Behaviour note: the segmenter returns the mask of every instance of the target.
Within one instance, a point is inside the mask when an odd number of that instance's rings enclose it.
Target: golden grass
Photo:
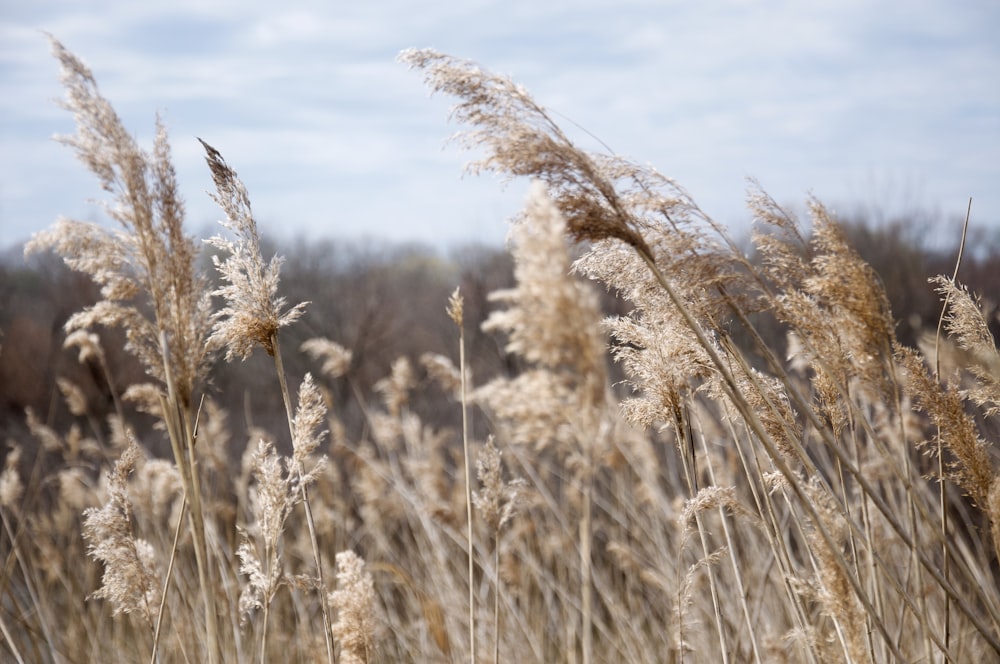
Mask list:
[[[15,661],[288,661],[801,662],[994,661],[1000,658],[1000,593],[995,572],[1000,540],[1000,498],[994,441],[999,356],[978,302],[951,277],[934,282],[948,303],[937,356],[899,344],[882,284],[820,202],[810,202],[810,233],[755,186],[750,196],[760,260],[752,260],[670,179],[616,156],[580,151],[523,88],[461,60],[428,51],[407,51],[401,59],[424,74],[432,89],[458,97],[455,118],[471,126],[464,139],[487,150],[478,168],[536,180],[513,234],[516,286],[493,294],[497,307],[482,324],[505,340],[521,371],[471,380],[462,338],[456,358],[425,355],[421,369],[454,398],[436,407],[463,411],[463,432],[433,429],[411,405],[418,368],[402,357],[378,386],[381,404],[364,403],[365,435],[345,440],[330,386],[348,371],[352,350],[320,337],[302,345],[322,376],[286,377],[280,331],[309,314],[279,296],[280,258],[264,261],[248,193],[217,150],[204,144],[229,233],[210,239],[221,287],[197,270],[195,243],[182,232],[183,213],[162,125],[151,154],[135,145],[83,64],[54,41],[79,133],[67,140],[110,194],[117,231],[65,219],[30,242],[29,250],[54,249],[102,286],[103,301],[70,319],[65,332],[83,362],[98,362],[113,392],[156,414],[174,456],[155,460],[128,425],[133,403],[116,401],[103,444],[74,430],[58,432],[28,412],[32,440],[15,441],[0,477],[3,566],[0,647]],[[246,359],[259,345],[275,362],[274,396],[286,405],[288,432],[254,430],[240,461],[226,457],[227,416],[212,400],[209,369],[216,356]],[[143,385],[115,385],[103,358],[101,329],[117,325],[149,374]],[[602,316],[595,282],[629,303],[623,315]],[[787,336],[768,339],[754,323],[763,311],[778,319]],[[490,439],[474,440],[466,408],[487,417]],[[86,411],[71,383],[63,383],[66,409],[82,418]],[[465,329],[458,292],[440,311]],[[37,445],[36,466],[26,469],[17,450]],[[620,363],[627,382],[611,385],[611,361]]]

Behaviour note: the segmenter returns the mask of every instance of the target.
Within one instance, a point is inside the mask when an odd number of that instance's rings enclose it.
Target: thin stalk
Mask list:
[[[125,419],[124,412],[120,397],[112,374],[103,352],[97,354],[97,360],[100,366],[109,390],[115,410],[120,422],[124,423]]]
[[[469,436],[467,398],[467,379],[465,351],[464,326],[459,323],[459,353],[460,357],[461,397],[463,452],[466,483],[467,533],[468,549],[469,607],[470,655],[470,663],[475,664],[476,660],[475,599],[474,594],[474,557],[472,523],[472,484],[471,463],[469,447]]]
[[[682,449],[682,457],[689,457],[682,462],[691,499],[695,498],[700,490],[697,478],[697,465],[695,453],[694,432],[688,409],[685,407],[677,416],[678,437],[682,439],[679,443]],[[725,625],[721,609],[721,602],[718,590],[718,584],[713,566],[710,564],[705,567],[709,580],[709,585],[717,631],[723,664],[729,664],[729,647],[726,636]],[[706,533],[700,512],[696,509],[693,514],[698,533],[703,555],[707,562],[710,558],[710,551]]]
[[[759,663],[763,661],[760,654],[756,633],[747,602],[747,595],[741,570],[736,557],[735,545],[724,507],[720,506],[718,510],[724,533],[736,583],[742,611],[747,628],[755,661]],[[702,434],[699,436],[706,464],[706,470],[709,480],[713,486],[717,486],[707,442]]]
[[[458,287],[449,298],[446,312],[458,328],[459,336],[460,399],[461,403],[463,452],[465,479],[465,493],[467,516],[468,576],[469,590],[468,605],[469,616],[470,664],[476,664],[475,592],[474,579],[474,550],[472,516],[472,480],[471,461],[469,449],[469,431],[467,397],[467,376],[465,350],[464,319],[464,300]]]
[[[175,529],[168,566],[164,579],[154,632],[150,664],[154,664],[157,659],[157,653],[163,618],[165,611],[167,592],[174,567],[181,529],[188,505],[187,493],[183,498],[180,514]],[[197,413],[192,436],[196,444],[198,433],[201,413],[204,402],[203,394]]]
[[[878,570],[874,556],[868,556],[869,578],[870,588],[878,615],[884,615],[882,585],[879,581]],[[876,540],[873,533],[868,494],[859,491],[861,516],[864,539],[872,549]],[[851,446],[854,456],[854,463],[857,468],[863,468],[859,437],[853,409],[848,413]],[[843,465],[839,457],[835,461],[843,495],[842,499],[845,511],[850,519],[853,516],[849,491],[845,478]],[[856,532],[852,528],[848,533],[855,573],[861,578],[862,572]],[[866,639],[871,660],[876,661],[876,642],[874,638],[871,616],[865,615]],[[849,385],[844,387],[844,393],[850,400],[851,390]],[[881,652],[883,659],[886,653]]]
[[[304,482],[300,482],[300,488],[312,549],[319,587],[320,602],[324,623],[323,630],[328,664],[334,664],[334,651],[329,610],[325,595],[326,589],[322,559],[307,487]],[[286,411],[290,435],[294,446],[294,417],[280,349],[276,333],[272,333],[270,341],[282,396]],[[305,475],[305,470],[300,461],[297,468],[300,478]]]
[[[7,626],[2,614],[0,614],[0,632],[3,635],[8,647],[18,664],[24,664],[24,660],[13,640],[11,633]]]
[[[899,387],[899,381],[896,375],[895,363],[890,363],[891,381],[893,388],[893,396],[899,429],[899,448],[902,459],[904,471],[907,477],[917,476],[917,472],[914,468],[906,442],[906,430],[902,398]],[[910,524],[915,541],[918,535],[919,529],[917,504],[915,492],[907,490],[905,494]],[[910,569],[915,570],[916,578],[916,586],[919,590],[925,587],[925,576],[916,554],[915,547],[910,547]],[[932,661],[933,645],[926,629],[923,635],[925,647],[925,657],[928,662]],[[922,615],[929,615],[926,594],[922,592],[917,592],[918,605]],[[900,625],[897,642],[901,642],[905,636],[903,627],[902,612],[905,607],[900,607]],[[946,594],[945,598],[946,612],[946,624],[950,601]],[[947,625],[945,631],[945,648],[948,644]],[[946,567],[949,556],[943,555]]]
[[[583,513],[579,527],[581,570],[581,609],[582,631],[582,658],[583,664],[591,664],[592,660],[593,638],[593,610],[592,606],[593,584],[592,561],[592,506],[593,476],[592,459],[588,449],[583,487]]]
[[[720,356],[714,345],[655,263],[653,256],[647,251],[636,248],[661,287],[707,354],[710,360],[723,379],[723,388],[755,435],[765,447],[776,467],[788,481],[795,494],[817,526],[817,530],[827,546],[836,554],[838,550],[838,544],[822,524],[818,514],[796,475],[781,456],[774,442],[767,433],[758,415],[740,392],[734,377]],[[875,616],[871,601],[852,574],[849,565],[842,555],[835,555],[836,563],[849,582],[853,591],[868,612]],[[885,625],[881,620],[876,620],[876,625],[897,659],[903,659],[902,654],[891,640]],[[871,490],[870,484],[865,489]]]
[[[803,598],[791,585],[793,565],[786,540],[782,535],[783,529],[776,511],[772,493],[761,483],[764,473],[758,448],[748,444],[753,462],[752,466],[743,445],[739,444],[740,439],[733,423],[734,417],[726,417],[727,422],[746,478],[754,499],[758,514],[761,519],[761,527],[765,532],[781,576],[784,588],[796,623],[796,627],[805,633],[807,623],[806,610],[803,606]],[[816,644],[810,641],[804,647],[805,653],[813,664],[817,662]],[[747,439],[749,443],[750,432],[744,422]]]
[[[939,429],[937,439],[937,449],[939,484],[939,503],[941,536],[943,541],[947,541],[948,523],[948,516],[946,500],[945,469],[943,444]],[[945,317],[950,300],[950,293],[948,293],[942,306],[935,335],[934,355],[935,367],[935,379],[940,380],[940,359],[939,346]],[[970,196],[964,222],[954,271],[952,277],[952,283],[955,283],[963,257],[971,212],[972,199]],[[946,646],[950,643],[950,621],[951,603],[950,596],[945,597],[944,618],[945,630],[944,639]],[[942,556],[943,560],[942,573],[946,579],[950,579],[950,557],[948,553],[947,546],[943,546]]]
[[[815,428],[816,433],[822,437],[828,448],[840,461],[885,518],[888,525],[916,555],[922,567],[941,587],[948,595],[951,603],[960,607],[968,619],[996,652],[1000,654],[1000,641],[982,616],[982,610],[974,607],[942,574],[939,563],[930,559],[928,555],[915,544],[910,534],[896,517],[896,513],[875,490],[871,483],[849,459],[813,410],[809,402],[789,380],[780,363],[766,344],[756,334],[738,307],[734,306],[733,310],[754,337],[756,345],[788,390],[788,395],[795,405]],[[979,595],[994,624],[998,622],[1000,613],[987,597]],[[936,529],[933,534],[951,554],[953,544]],[[908,492],[914,490],[910,479],[899,470],[896,475]],[[813,476],[818,471],[800,449],[799,458]],[[940,649],[947,650],[943,641],[935,635],[930,637]],[[756,381],[748,367],[743,367],[743,373],[752,381]],[[922,503],[915,503],[926,521],[931,517],[924,514]],[[923,627],[929,629],[924,617],[915,612]],[[890,576],[886,579],[895,586],[897,591],[902,592],[895,580]],[[845,399],[849,407],[856,408],[855,404]],[[910,598],[902,593],[901,598],[905,602]],[[889,459],[891,455],[883,449],[882,453]],[[739,355],[732,355],[736,360],[743,361]],[[848,525],[856,529],[854,522],[848,521]]]
[[[883,514],[887,523],[902,540],[917,551],[920,562],[925,569],[963,610],[970,621],[995,651],[1000,653],[1000,642],[983,618],[955,588],[943,578],[939,570],[925,553],[916,548],[907,532],[869,481],[853,464],[842,450],[831,444],[829,448],[869,496],[873,503]],[[736,403],[742,416],[763,445],[777,468],[785,477],[811,519],[817,524],[818,531],[832,551],[835,544],[827,530],[818,519],[816,511],[800,484],[800,480],[791,471],[785,459],[779,456],[773,441],[767,435],[755,412],[746,404]],[[880,616],[874,612],[874,608],[855,577],[851,576],[847,562],[838,554],[837,561],[842,573],[846,574],[852,589],[874,621],[882,637],[888,641],[894,657],[901,658],[898,648],[891,639],[886,626]],[[887,575],[886,580],[894,587],[900,598],[914,614],[930,637],[941,649],[947,651],[943,642],[931,632],[926,617],[917,611],[910,597],[892,575]],[[741,356],[737,354],[732,357],[743,365],[741,369],[763,395],[763,390]],[[835,501],[834,505],[849,527],[860,534],[860,530],[854,522],[848,519],[842,505]],[[817,427],[817,433],[826,436],[831,432],[822,429],[815,419],[815,414],[804,405],[803,411]],[[810,476],[819,477],[815,468],[806,457],[802,457]],[[874,549],[869,553],[876,558],[879,565],[884,569],[889,568]],[[730,392],[726,394],[732,399],[741,399],[740,394]],[[764,395],[770,409],[775,408]],[[805,404],[798,395],[796,403]]]
[[[500,638],[500,573],[499,530],[496,531],[494,545],[494,656],[493,660],[494,664],[499,664]]]
[[[210,580],[207,545],[199,479],[196,464],[193,431],[183,407],[179,402],[167,354],[168,350],[166,333],[161,331],[160,342],[168,393],[166,397],[161,396],[161,405],[175,461],[180,469],[186,493],[190,500],[189,520],[195,544],[196,565],[203,598],[209,664],[218,664],[220,653],[217,619],[214,595],[214,586]]]
[[[269,609],[271,601],[271,597],[266,597],[263,603],[263,613],[261,630],[260,649],[260,664],[265,664],[267,661],[267,637],[269,617]],[[265,564],[269,575],[271,570],[272,556],[271,547],[265,543]]]
[[[58,662],[62,661],[48,627],[48,622],[44,616],[39,599],[29,572],[30,568],[25,564],[20,547],[17,542],[9,524],[6,510],[0,510],[0,520],[8,537],[11,541],[15,556],[23,572],[25,583],[25,587],[39,616],[39,624],[45,640],[53,657],[54,661]],[[15,653],[16,649],[13,641],[8,636],[7,642]]]
[[[157,654],[160,637],[163,618],[165,611],[167,591],[174,567],[181,529],[182,524],[183,524],[188,506],[187,496],[185,495],[182,502],[181,511],[175,529],[168,566],[163,583],[160,602],[154,633],[150,664],[154,664],[157,660]]]

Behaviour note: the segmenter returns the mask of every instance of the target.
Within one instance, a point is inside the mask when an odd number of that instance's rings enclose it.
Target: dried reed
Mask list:
[[[767,662],[992,661],[1000,657],[1000,600],[994,563],[1000,548],[1000,499],[995,442],[1000,362],[986,309],[953,275],[932,282],[944,300],[940,332],[914,349],[901,344],[882,284],[828,208],[810,200],[803,222],[753,184],[747,199],[756,221],[752,255],[738,245],[671,179],[617,155],[583,151],[522,86],[457,58],[422,49],[401,55],[435,90],[458,98],[452,117],[467,126],[459,139],[482,155],[471,168],[533,179],[523,213],[511,229],[514,284],[490,294],[493,310],[472,322],[475,289],[456,290],[444,312],[458,329],[457,359],[448,356],[456,331],[441,315],[444,343],[424,355],[384,358],[385,378],[362,385],[355,371],[370,348],[314,336],[299,348],[317,364],[317,380],[282,350],[292,322],[320,328],[280,293],[281,257],[265,260],[247,189],[217,149],[203,144],[227,233],[210,239],[218,285],[198,270],[198,245],[182,231],[183,209],[161,121],[150,153],[138,147],[82,62],[53,40],[78,134],[64,140],[99,179],[116,229],[64,219],[31,241],[28,251],[53,249],[101,287],[101,300],[69,318],[65,343],[114,396],[105,414],[79,381],[59,374],[53,409],[73,425],[64,432],[49,413],[26,412],[27,440],[12,440],[0,475],[2,646],[14,661],[455,661],[492,661]],[[259,345],[272,359],[285,422],[250,422],[245,448],[230,447],[227,414],[205,394],[216,354],[247,360]],[[480,322],[502,352],[497,373],[472,379],[474,338],[465,324]],[[128,348],[148,374],[138,381],[117,373],[102,328],[122,327]],[[174,458],[156,460],[149,451],[164,436]],[[154,416],[156,428],[136,434],[136,412]],[[363,422],[356,431],[341,424],[348,407]],[[454,413],[456,428],[432,426],[443,413]],[[608,315],[595,283],[616,300]],[[266,428],[288,428],[287,440]]]

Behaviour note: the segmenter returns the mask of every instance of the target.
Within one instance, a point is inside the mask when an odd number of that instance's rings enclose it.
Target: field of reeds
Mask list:
[[[25,412],[25,438],[7,440],[0,484],[0,660],[22,662],[1000,662],[1000,485],[995,444],[1000,398],[1000,361],[985,308],[950,272],[935,279],[940,315],[904,344],[881,280],[820,201],[809,201],[807,219],[797,219],[754,185],[747,200],[756,225],[750,249],[734,241],[673,180],[618,156],[580,150],[524,88],[460,59],[425,50],[400,56],[435,92],[454,98],[460,141],[484,156],[471,169],[533,180],[523,212],[511,227],[514,284],[492,292],[490,313],[474,318],[461,287],[435,305],[454,342],[449,352],[396,357],[369,399],[353,381],[351,345],[321,330],[300,342],[295,327],[310,324],[310,303],[288,300],[282,289],[283,260],[265,255],[246,188],[208,136],[203,144],[224,223],[205,243],[188,236],[166,130],[160,123],[152,149],[140,148],[82,62],[53,40],[77,134],[62,139],[97,178],[116,228],[63,219],[28,242],[28,255],[56,254],[100,288],[93,303],[67,317],[61,339],[109,396],[101,409],[67,376],[49,413]],[[222,368],[263,359],[270,378],[252,387],[283,414],[275,427],[255,426],[250,412],[227,412]],[[503,341],[507,370],[480,376],[470,338],[484,331]],[[123,348],[144,371],[122,376],[107,360]]]

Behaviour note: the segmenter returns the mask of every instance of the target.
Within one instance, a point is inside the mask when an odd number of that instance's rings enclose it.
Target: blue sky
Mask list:
[[[58,68],[41,31],[50,32],[87,63],[129,127],[148,146],[156,112],[167,122],[192,233],[210,232],[219,215],[206,193],[211,183],[196,136],[218,148],[247,184],[263,234],[272,238],[373,237],[445,246],[469,242],[502,243],[510,216],[520,207],[526,186],[462,174],[469,155],[444,140],[459,128],[446,122],[450,99],[430,97],[419,75],[395,61],[401,49],[429,46],[511,76],[559,115],[584,147],[598,146],[576,123],[622,154],[676,179],[712,217],[737,230],[747,227],[746,177],[756,177],[779,202],[800,206],[810,192],[842,213],[868,206],[888,215],[919,209],[950,234],[972,195],[974,223],[1000,229],[1000,4],[992,0],[883,0],[789,1],[555,0],[371,1],[149,0],[0,0],[0,247],[21,241],[61,216],[100,221],[96,180],[51,136],[73,132],[70,114],[58,108]]]

